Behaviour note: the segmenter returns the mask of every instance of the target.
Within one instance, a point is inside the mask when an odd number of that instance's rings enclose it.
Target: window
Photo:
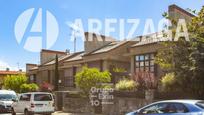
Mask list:
[[[73,72],[73,68],[68,69],[64,70],[64,86],[67,87],[73,87],[74,85],[74,79]]]
[[[9,101],[7,100],[11,101],[12,99],[16,99],[16,96],[12,94],[0,94],[0,100],[2,101],[6,101],[4,100]]]
[[[168,104],[164,103],[159,103],[161,104],[155,104],[141,110],[139,113],[146,114],[152,114],[165,113],[166,107],[167,109]]]
[[[49,94],[35,94],[34,97],[34,101],[52,101],[52,96]]]
[[[204,109],[204,101],[199,101],[201,102],[196,103],[197,106],[203,109]]]
[[[32,83],[36,83],[36,74],[32,74],[34,75],[30,75],[30,78],[29,76],[30,79],[31,84]]]
[[[172,113],[184,113],[188,112],[188,110],[186,106],[180,103],[158,103],[160,104],[155,104],[146,108],[142,109],[140,112],[140,113],[145,114],[157,114]]]
[[[183,104],[178,103],[174,103],[174,105],[176,109],[176,113],[184,113],[188,112],[188,111],[187,107]]]
[[[136,55],[135,58],[135,72],[144,72],[142,71],[150,72],[154,73],[155,69],[154,56],[154,54],[143,54],[141,55]]]
[[[22,94],[20,97],[20,101],[30,101],[31,94]]]

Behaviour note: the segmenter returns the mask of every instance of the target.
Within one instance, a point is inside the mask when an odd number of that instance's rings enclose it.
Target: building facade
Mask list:
[[[107,70],[114,74],[114,68],[124,68],[125,72],[131,75],[141,72],[149,72],[155,76],[159,78],[163,75],[162,69],[154,62],[155,57],[158,51],[164,47],[160,43],[162,42],[157,39],[163,38],[163,34],[159,32],[144,36],[140,36],[128,41],[118,41],[113,38],[105,36],[87,32],[85,34],[84,51],[72,53],[66,52],[46,50],[42,50],[40,54],[40,65],[31,64],[27,64],[26,69],[27,74],[31,82],[37,83],[39,85],[45,82],[55,85],[54,84],[56,80],[55,77],[55,62],[56,54],[58,57],[59,82],[58,80],[59,90],[76,90],[75,83],[75,77],[76,73],[80,71],[85,65],[91,68],[97,68],[101,71]],[[193,16],[192,14],[175,5],[171,5],[169,8],[169,16],[177,20],[181,18],[187,20],[185,21],[190,21]]]

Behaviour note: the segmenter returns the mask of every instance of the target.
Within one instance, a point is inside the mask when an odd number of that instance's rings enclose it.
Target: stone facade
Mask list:
[[[123,115],[129,112],[134,111],[144,106],[145,105],[147,105],[153,102],[153,100],[148,100],[140,98],[136,98],[124,97],[115,97],[114,100],[114,105],[109,104],[111,105],[106,104],[108,105],[103,105],[103,115]]]
[[[108,104],[102,104],[102,113],[99,115],[124,115],[124,114],[138,109],[156,100],[147,100],[143,98],[133,97],[120,97],[114,96],[114,99],[109,101],[114,103]],[[62,110],[66,112],[75,113],[87,113],[90,115],[95,115],[95,110],[94,106],[91,106],[91,102],[86,98],[81,97],[76,95],[72,96],[68,95],[71,93],[69,92],[63,92],[62,101],[61,106],[62,104]],[[108,100],[104,101],[107,102],[107,101]]]

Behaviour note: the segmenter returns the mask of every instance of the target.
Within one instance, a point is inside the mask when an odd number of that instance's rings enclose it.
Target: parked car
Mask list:
[[[54,99],[52,94],[51,93],[43,92],[33,92],[29,93],[24,93],[19,95],[17,100],[15,100],[15,101],[12,105],[12,115],[16,115],[16,113],[24,113],[24,115],[32,115],[36,113],[37,114],[43,114],[52,115],[50,114],[54,112]]]
[[[168,100],[166,101],[162,101],[156,102],[141,108],[133,112],[128,113],[125,115],[158,115],[162,114],[167,115],[204,115],[204,101],[200,100]]]
[[[5,112],[11,112],[11,106],[13,102],[12,100],[17,98],[17,96],[15,92],[10,90],[0,90],[0,113]]]

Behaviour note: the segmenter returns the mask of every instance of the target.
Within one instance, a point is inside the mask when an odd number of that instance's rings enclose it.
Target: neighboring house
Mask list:
[[[145,36],[148,40],[143,40],[144,36],[141,36],[137,37],[130,41],[117,41],[113,38],[95,34],[87,32],[85,34],[84,51],[72,53],[56,51],[46,50],[43,49],[40,54],[41,54],[40,61],[41,62],[39,65],[31,64],[27,64],[27,75],[29,76],[30,82],[34,82],[40,85],[44,82],[47,82],[54,85],[55,81],[55,59],[56,55],[58,55],[59,83],[59,90],[75,90],[76,88],[74,83],[75,81],[74,77],[82,68],[84,66],[92,67],[97,68],[101,71],[107,70],[111,72],[113,78],[114,74],[114,68],[121,68],[125,69],[125,72],[133,74],[146,71],[152,73],[155,77],[159,77],[162,75],[162,71],[159,66],[154,63],[154,59],[156,54],[157,54],[158,50],[162,48],[160,41],[156,40],[164,36],[160,32],[148,35]],[[169,16],[175,19],[182,18],[186,19],[186,21],[190,21],[193,15],[186,11],[175,5],[171,5],[169,8]]]
[[[66,52],[58,51],[48,50],[42,49],[42,51],[40,53],[40,63],[39,65],[35,64],[26,64],[26,68],[27,76],[29,76],[29,81],[35,83],[39,84],[39,85],[43,83],[44,82],[52,84],[54,84],[55,76],[54,78],[55,69],[55,65],[54,67],[55,63],[56,55],[57,55],[59,59],[58,59],[60,62],[65,58],[68,56],[69,56],[69,52],[65,51]]]
[[[25,72],[19,71],[11,71],[8,69],[6,70],[0,70],[0,88],[2,85],[5,77],[13,75],[24,74],[25,74]]]

